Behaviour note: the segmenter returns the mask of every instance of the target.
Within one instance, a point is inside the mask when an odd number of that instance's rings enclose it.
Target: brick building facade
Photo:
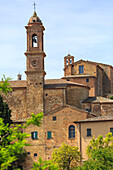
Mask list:
[[[74,62],[74,57],[69,54],[65,57],[64,58],[64,76],[65,77],[61,78],[70,81],[72,81],[78,83],[80,83],[86,85],[90,87],[89,96],[92,97],[99,96],[103,96],[105,97],[109,95],[109,94],[113,94],[113,67],[110,65],[99,63],[94,62],[90,61],[81,60]]]
[[[81,147],[79,144],[78,130],[77,129],[78,123],[73,123],[78,121],[96,117],[109,114],[104,110],[109,107],[109,113],[113,113],[113,103],[109,98],[109,103],[108,101],[102,105],[99,100],[97,103],[89,101],[89,96],[103,96],[109,93],[112,93],[112,67],[107,65],[103,64],[80,60],[80,61],[74,63],[74,57],[69,55],[65,57],[65,69],[64,67],[65,76],[61,79],[51,79],[45,80],[44,59],[46,55],[44,51],[43,46],[44,31],[45,29],[41,21],[36,12],[35,11],[32,17],[31,17],[27,26],[25,27],[27,32],[27,50],[25,53],[26,59],[26,63],[27,67],[25,72],[26,74],[27,80],[21,80],[20,74],[17,81],[10,81],[11,86],[13,90],[9,94],[8,96],[4,97],[12,111],[12,118],[14,122],[19,123],[25,122],[32,112],[36,114],[40,112],[44,112],[44,116],[41,127],[31,126],[24,130],[31,135],[28,140],[31,145],[26,147],[28,155],[25,165],[24,169],[28,170],[31,169],[33,161],[37,160],[39,156],[46,160],[50,159],[54,148],[57,148],[64,142],[70,145]],[[108,80],[109,78],[108,84],[104,83],[104,80]],[[98,110],[94,111],[95,105],[95,104]],[[102,108],[104,108],[102,113]],[[91,111],[87,110],[90,109]]]

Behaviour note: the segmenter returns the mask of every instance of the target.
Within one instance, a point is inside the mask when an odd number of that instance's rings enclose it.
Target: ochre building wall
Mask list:
[[[93,138],[94,135],[96,139],[99,136],[97,135],[102,135],[103,137],[110,132],[110,128],[113,128],[113,121],[104,121],[102,122],[93,122],[79,123],[77,126],[77,133],[78,137],[77,135],[79,141],[78,142],[78,147],[81,148],[81,152],[83,160],[86,160],[87,159],[86,150],[88,143],[89,145],[90,140],[94,139]],[[88,137],[87,134],[87,129],[91,129],[91,136]],[[81,147],[80,144],[80,132],[81,134]],[[81,129],[81,133],[80,130],[80,128]],[[80,127],[81,125],[81,128]]]

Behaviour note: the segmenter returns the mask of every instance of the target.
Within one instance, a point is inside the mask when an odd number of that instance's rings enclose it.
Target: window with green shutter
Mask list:
[[[47,133],[47,139],[51,139],[52,137],[52,133],[53,132],[49,131]]]
[[[38,132],[36,131],[32,132],[31,133],[31,138],[34,139],[38,139]]]

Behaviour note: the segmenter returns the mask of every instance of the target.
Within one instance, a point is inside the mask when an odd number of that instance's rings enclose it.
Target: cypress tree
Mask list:
[[[10,127],[10,124],[12,124],[11,115],[11,110],[9,108],[7,103],[5,102],[3,102],[3,98],[0,94],[0,118],[2,118],[5,125],[8,123]]]

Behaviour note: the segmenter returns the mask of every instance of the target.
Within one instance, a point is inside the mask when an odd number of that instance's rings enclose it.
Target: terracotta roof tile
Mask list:
[[[74,123],[79,123],[92,122],[105,121],[113,121],[113,116],[98,116],[100,117],[90,118],[79,121],[75,121]]]

